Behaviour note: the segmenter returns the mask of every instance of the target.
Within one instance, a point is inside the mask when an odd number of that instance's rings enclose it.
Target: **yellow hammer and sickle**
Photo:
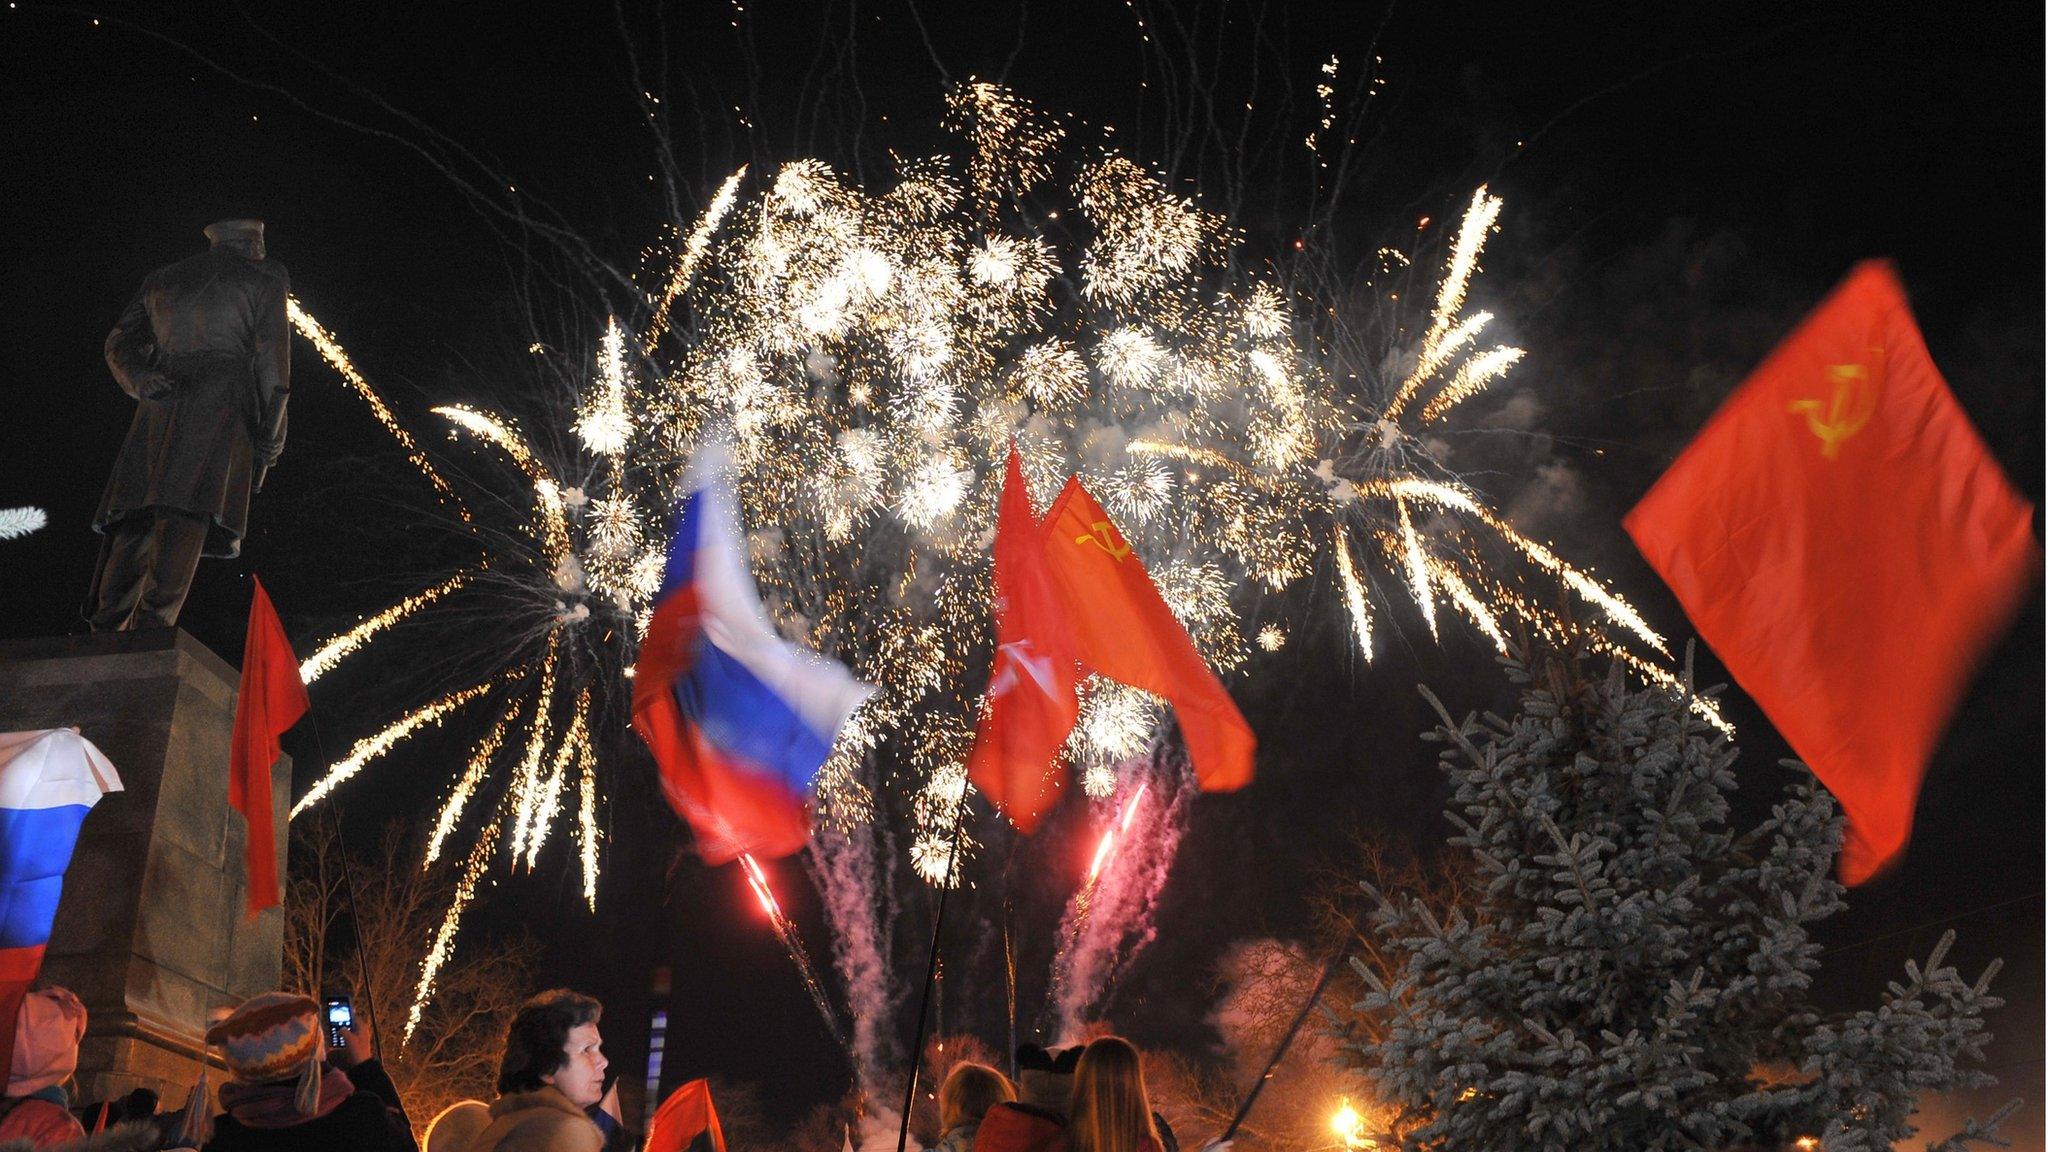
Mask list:
[[[1821,441],[1821,453],[1824,459],[1833,460],[1839,456],[1841,445],[1864,428],[1877,410],[1879,381],[1873,381],[1870,369],[1862,363],[1830,365],[1828,369],[1828,378],[1832,386],[1828,397],[1795,400],[1788,407],[1788,411],[1805,417],[1810,432]],[[1871,348],[1881,366],[1883,348]]]
[[[1112,524],[1106,521],[1097,521],[1091,525],[1091,533],[1076,536],[1075,541],[1076,545],[1094,544],[1104,550],[1115,560],[1120,563],[1131,553],[1132,549],[1116,532]]]

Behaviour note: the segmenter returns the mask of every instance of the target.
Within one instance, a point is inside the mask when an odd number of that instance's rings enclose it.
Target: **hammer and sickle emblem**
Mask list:
[[[1829,365],[1826,376],[1831,385],[1828,397],[1794,400],[1787,411],[1805,416],[1809,431],[1821,441],[1821,453],[1824,459],[1833,460],[1839,456],[1841,445],[1864,428],[1875,413],[1881,380],[1873,380],[1871,369],[1862,363]],[[1881,366],[1883,348],[1871,348]]]
[[[1090,533],[1077,536],[1074,541],[1078,545],[1093,544],[1101,548],[1120,564],[1133,550],[1118,534],[1112,524],[1106,521],[1097,521],[1092,524]]]

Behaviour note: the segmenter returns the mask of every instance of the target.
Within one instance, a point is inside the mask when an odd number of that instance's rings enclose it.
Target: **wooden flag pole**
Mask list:
[[[1233,1138],[1251,1111],[1263,1088],[1286,1053],[1315,1005],[1331,982],[1345,959],[1345,952],[1340,948],[1330,960],[1301,1009],[1294,1019],[1258,1078],[1253,1084],[1219,1141],[1226,1142]]]
[[[955,883],[966,815],[964,793],[956,807],[954,832],[945,883],[940,894],[929,953],[927,973],[921,994],[900,1125],[897,1152],[906,1152],[908,1130],[922,1059],[922,1047],[927,1025],[927,1015],[938,964],[941,934],[950,892]]]

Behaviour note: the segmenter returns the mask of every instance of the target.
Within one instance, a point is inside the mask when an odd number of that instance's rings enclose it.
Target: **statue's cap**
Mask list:
[[[217,221],[205,227],[204,232],[209,241],[216,244],[235,239],[258,240],[263,239],[264,225],[263,220],[246,218]]]

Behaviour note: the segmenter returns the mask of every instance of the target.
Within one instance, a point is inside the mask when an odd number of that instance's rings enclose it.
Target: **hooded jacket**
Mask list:
[[[1066,1125],[1066,1117],[1048,1108],[1021,1102],[1009,1102],[993,1105],[985,1115],[974,1137],[972,1152],[1045,1152],[1061,1139]]]
[[[53,1149],[70,1142],[84,1139],[86,1134],[83,1128],[62,1103],[40,1095],[23,1097],[11,1097],[0,1101],[0,1151],[13,1146],[17,1142],[27,1148],[36,1150]]]

